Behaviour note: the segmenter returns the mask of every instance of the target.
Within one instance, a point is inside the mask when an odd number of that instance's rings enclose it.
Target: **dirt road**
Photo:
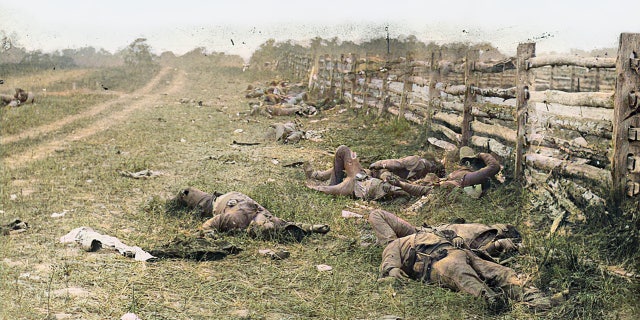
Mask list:
[[[163,67],[144,87],[130,94],[123,94],[114,100],[92,106],[85,111],[33,129],[22,133],[2,138],[1,144],[5,145],[29,138],[35,138],[41,135],[61,130],[64,126],[80,120],[95,117],[94,121],[70,134],[37,145],[26,152],[9,156],[4,159],[4,165],[8,168],[16,168],[22,166],[31,161],[40,159],[69,144],[103,131],[125,119],[133,111],[158,104],[167,97],[161,94],[170,95],[176,93],[185,85],[185,73],[171,67]],[[161,92],[157,91],[160,83],[167,75],[171,75],[170,85]],[[109,110],[124,103],[124,108],[120,111]]]

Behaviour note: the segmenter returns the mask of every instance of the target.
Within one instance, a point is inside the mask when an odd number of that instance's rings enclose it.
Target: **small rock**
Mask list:
[[[321,264],[316,266],[318,271],[324,272],[325,271],[331,271],[333,268],[331,266],[323,264]]]
[[[63,210],[62,212],[58,213],[55,212],[51,214],[51,217],[54,218],[64,217],[68,211],[69,210]]]
[[[126,313],[119,319],[122,320],[141,320],[136,314],[132,313]]]
[[[242,133],[243,131],[243,129],[238,129],[234,130],[234,133]]]
[[[345,218],[362,218],[363,216],[363,215],[356,213],[345,210],[342,210],[342,217]]]
[[[248,318],[250,313],[249,310],[243,309],[239,310],[234,310],[230,312],[230,315],[240,318]]]

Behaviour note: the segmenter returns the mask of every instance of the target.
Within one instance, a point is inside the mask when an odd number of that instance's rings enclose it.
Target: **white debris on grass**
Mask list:
[[[55,218],[64,217],[69,210],[64,209],[62,212],[56,213],[57,212],[52,213],[50,217]]]
[[[101,248],[107,248],[116,250],[121,254],[127,257],[132,257],[138,261],[145,261],[156,258],[141,248],[136,246],[128,246],[121,242],[118,238],[111,236],[101,234],[88,227],[80,227],[70,231],[69,233],[60,238],[60,243],[71,243],[75,242],[81,245],[82,249],[90,252],[99,250]]]

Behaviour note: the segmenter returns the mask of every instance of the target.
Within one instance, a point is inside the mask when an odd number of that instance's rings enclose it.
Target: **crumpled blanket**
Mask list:
[[[81,245],[82,249],[89,252],[93,252],[103,248],[107,248],[115,250],[127,257],[131,257],[138,261],[147,261],[157,259],[155,257],[141,248],[136,246],[128,246],[121,242],[118,238],[111,236],[101,234],[88,227],[80,227],[72,230],[67,234],[60,238],[60,243],[71,243],[75,242]]]

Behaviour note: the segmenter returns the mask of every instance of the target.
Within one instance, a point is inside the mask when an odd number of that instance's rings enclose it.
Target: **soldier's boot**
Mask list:
[[[483,292],[482,295],[489,310],[497,312],[504,310],[508,305],[507,299],[504,294],[491,291]]]
[[[288,135],[284,140],[284,142],[285,144],[290,143],[295,143],[299,142],[302,138],[303,136],[303,132],[301,131],[295,131]]]
[[[305,173],[305,175],[307,179],[311,179],[325,181],[329,179],[330,177],[330,173],[332,173],[328,170],[324,171],[320,171],[314,170],[312,164],[309,162],[305,161],[303,165],[303,169]]]
[[[307,161],[305,161],[303,165],[303,170],[307,179],[312,179],[313,174],[314,172],[313,167],[311,163]]]
[[[552,301],[549,297],[544,295],[539,289],[535,288],[526,288],[523,293],[522,302],[527,306],[537,311],[545,311],[551,309],[552,305]]]

